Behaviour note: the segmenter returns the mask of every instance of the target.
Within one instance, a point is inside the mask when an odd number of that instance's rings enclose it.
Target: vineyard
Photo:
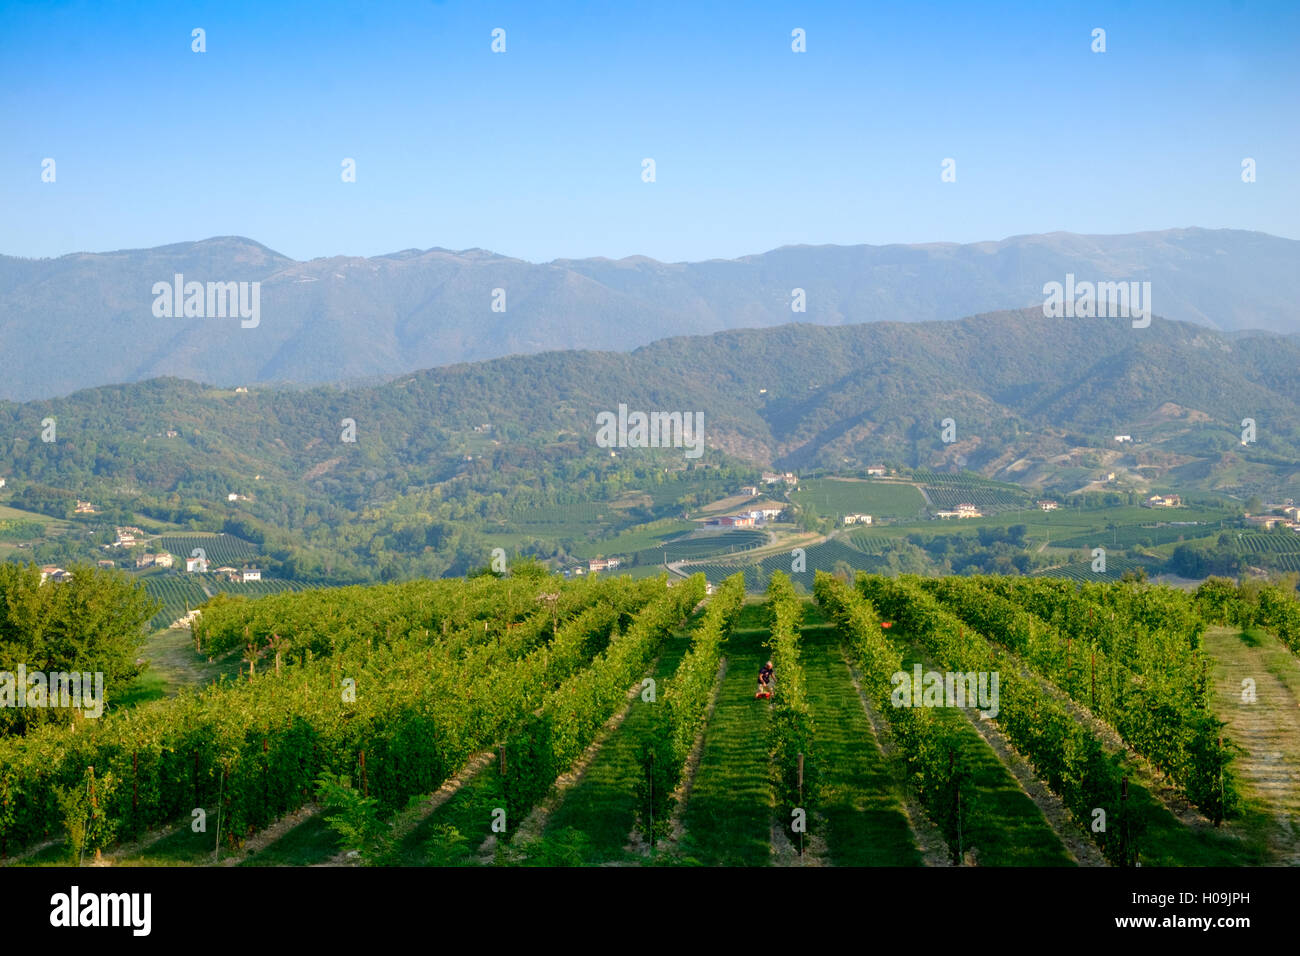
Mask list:
[[[1294,652],[1300,648],[1300,602],[1279,588],[1212,579],[1195,593],[1142,584],[994,576],[928,578],[808,571],[814,600],[798,595],[784,555],[764,576],[765,593],[746,601],[744,578],[734,571],[707,597],[704,574],[677,581],[604,576],[568,580],[539,571],[247,597],[218,594],[193,629],[197,655],[239,655],[241,675],[178,696],[0,740],[0,853],[37,864],[98,852],[121,862],[205,865],[222,856],[248,865],[359,862],[401,865],[966,865],[1007,866],[1260,865],[1296,853],[1296,835],[1259,805],[1256,754],[1229,730],[1235,699],[1216,690],[1208,633],[1251,626]],[[300,809],[306,814],[280,837],[263,838],[265,829]],[[205,832],[188,826],[197,809],[212,822]],[[754,687],[763,662],[772,662],[773,680]],[[133,842],[154,829],[166,835],[141,847]]]
[[[1222,527],[1222,523],[1198,523],[1190,525],[1126,526],[1109,530],[1099,530],[1052,541],[1053,546],[1075,548],[1091,548],[1097,546],[1124,548],[1136,546],[1153,547],[1182,540],[1203,537],[1214,533]]]
[[[1283,533],[1254,533],[1238,534],[1235,539],[1236,549],[1244,553],[1300,553],[1300,534],[1290,531]]]
[[[738,530],[716,534],[692,535],[665,542],[663,546],[647,548],[633,553],[630,557],[631,563],[644,564],[669,563],[696,560],[705,557],[721,556],[741,553],[761,546],[767,539],[765,532],[748,530]]]
[[[1036,572],[1030,576],[1037,577],[1060,578],[1078,582],[1113,582],[1120,581],[1126,573],[1133,572],[1149,567],[1158,567],[1162,562],[1158,560],[1146,560],[1107,556],[1105,571],[1094,571],[1091,561],[1074,562]]]
[[[946,474],[920,472],[914,476],[923,482],[923,488],[935,509],[954,510],[959,503],[971,503],[984,514],[988,514],[1024,508],[1030,504],[1031,499],[1021,487],[990,482],[970,473]]]
[[[791,496],[792,500],[805,507],[812,506],[820,515],[832,518],[851,513],[866,513],[874,516],[897,517],[917,517],[926,506],[921,493],[910,484],[872,480],[826,479],[806,479]]]
[[[803,549],[802,566],[800,571],[796,557],[787,551],[768,556],[757,562],[745,565],[712,562],[692,563],[682,570],[692,573],[704,573],[710,582],[717,583],[737,573],[744,574],[747,590],[760,591],[767,587],[767,583],[775,573],[783,573],[810,591],[817,571],[833,572],[842,564],[853,570],[880,570],[884,563],[878,554],[865,553],[835,538]]]
[[[200,550],[205,556],[212,567],[227,566],[241,567],[256,559],[260,553],[253,544],[235,536],[227,534],[203,535],[165,536],[158,540],[158,546],[183,560],[192,557],[195,550]]]

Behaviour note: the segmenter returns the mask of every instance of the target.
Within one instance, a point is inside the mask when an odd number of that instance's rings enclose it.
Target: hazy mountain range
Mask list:
[[[1227,332],[1252,329],[1300,333],[1300,242],[1247,231],[1180,229],[1113,237],[1057,233],[966,245],[794,246],[733,260],[665,264],[648,258],[559,260],[539,265],[485,251],[411,250],[371,258],[337,257],[296,262],[248,239],[226,237],[143,250],[74,254],[42,260],[0,257],[0,351],[5,357],[0,397],[18,400],[50,397],[93,386],[172,375],[222,386],[372,380],[447,364],[569,348],[625,351],[668,336],[781,325],[795,321],[830,326],[869,322],[922,322],[1042,304],[1044,285],[1072,273],[1081,281],[1150,281],[1153,313]],[[162,318],[154,315],[154,284],[171,282],[177,273],[187,282],[261,282],[258,327],[242,329],[239,318]],[[805,290],[806,312],[791,311],[793,289]],[[504,290],[504,311],[493,311],[494,290]]]

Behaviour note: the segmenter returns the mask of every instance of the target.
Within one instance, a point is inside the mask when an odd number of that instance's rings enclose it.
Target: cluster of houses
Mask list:
[[[780,474],[769,472],[764,472],[762,476],[762,483],[765,485],[772,485],[784,482],[787,486],[797,487],[798,481],[797,477],[791,472],[787,472]]]
[[[1278,509],[1282,514],[1245,515],[1244,520],[1248,525],[1266,530],[1271,530],[1276,527],[1281,527],[1300,532],[1300,509],[1293,505],[1288,505]]]
[[[175,559],[169,552],[151,553],[144,553],[136,559],[136,569],[151,567],[170,568],[174,566]]]
[[[868,525],[872,524],[873,520],[872,515],[868,514],[854,513],[852,514],[846,514],[843,518],[843,524],[848,525],[861,524]]]
[[[255,568],[236,569],[230,566],[223,566],[210,570],[208,558],[202,557],[192,557],[185,559],[186,573],[214,573],[223,575],[233,583],[244,583],[262,580],[262,570]]]
[[[1038,500],[1035,505],[1041,510],[1045,512],[1053,511],[1059,509],[1059,503],[1054,500]]]
[[[959,503],[955,510],[939,510],[935,512],[935,516],[942,519],[951,518],[957,518],[959,519],[983,517],[982,513],[972,504],[968,503]]]
[[[778,518],[785,511],[785,506],[773,503],[764,506],[743,510],[734,514],[714,517],[707,520],[705,526],[713,528],[752,528]]]
[[[116,547],[129,548],[133,547],[138,543],[142,543],[146,533],[139,528],[132,526],[124,526],[115,528],[116,537],[111,547]]]

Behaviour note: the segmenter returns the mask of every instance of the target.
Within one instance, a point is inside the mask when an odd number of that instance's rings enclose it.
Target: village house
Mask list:
[[[1039,509],[1045,512],[1050,511],[1057,510],[1059,506],[1059,503],[1053,500],[1040,500],[1035,503]]]
[[[116,567],[116,563],[111,560],[97,560],[97,567],[107,569],[112,569]]]
[[[191,557],[186,559],[186,573],[206,573],[208,570],[208,561],[204,558]]]
[[[56,566],[44,566],[41,570],[41,584],[49,580],[57,583],[69,581],[74,577],[70,572]]]
[[[78,499],[73,513],[80,514],[92,514],[96,513],[96,510],[90,501],[82,501]]]
[[[847,525],[862,524],[871,525],[873,520],[871,514],[852,513],[854,514],[848,514],[843,517],[843,524]]]
[[[260,581],[262,573],[261,569],[251,568],[246,568],[241,571],[240,575],[242,582],[246,583],[254,581]]]
[[[169,568],[173,567],[174,563],[174,558],[172,554],[168,552],[162,552],[156,554],[154,558],[154,565],[158,567]]]
[[[1125,435],[1115,435],[1114,440],[1119,443],[1130,442],[1130,444],[1133,440],[1131,435],[1123,434]]]
[[[1169,495],[1165,496],[1157,495],[1153,495],[1142,504],[1147,507],[1181,507],[1181,498],[1177,495]]]
[[[1280,516],[1272,515],[1252,515],[1246,514],[1242,520],[1248,525],[1266,530],[1270,530],[1279,524],[1290,526],[1290,522]]]
[[[2,477],[0,477],[0,488],[1,488],[5,487],[6,483],[6,479]]]
[[[752,497],[759,494],[759,490],[757,486],[748,485],[740,488],[740,494]]]
[[[718,527],[743,528],[753,528],[756,520],[749,514],[738,514],[734,515],[720,516],[709,520],[707,525]]]
[[[982,513],[972,504],[966,503],[959,503],[955,510],[941,510],[936,512],[936,517],[943,518],[958,518],[958,519],[983,517]]]
[[[588,568],[590,572],[594,573],[619,567],[621,562],[618,558],[602,559],[591,559],[588,563]]]
[[[868,476],[885,476],[887,472],[886,468],[882,465],[877,465],[873,466],[869,466],[866,470]]]

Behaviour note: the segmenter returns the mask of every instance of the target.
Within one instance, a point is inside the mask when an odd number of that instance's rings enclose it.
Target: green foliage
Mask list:
[[[377,799],[366,796],[352,784],[346,775],[336,775],[324,770],[316,779],[316,798],[322,809],[322,816],[329,828],[339,836],[341,845],[347,851],[357,853],[363,863],[372,865],[391,849],[390,825],[381,820],[379,814],[380,803]]]
[[[703,579],[667,588],[664,579],[637,582],[615,578],[594,582],[574,582],[571,604],[562,596],[560,627],[553,629],[549,610],[535,612],[539,625],[494,633],[472,626],[443,640],[439,633],[394,634],[391,642],[354,641],[322,659],[308,654],[279,674],[269,667],[253,675],[85,722],[75,732],[51,724],[0,742],[0,843],[10,852],[41,837],[59,817],[57,791],[82,784],[91,765],[105,781],[98,794],[103,826],[131,836],[186,816],[193,807],[220,804],[223,837],[231,846],[312,798],[320,772],[356,775],[382,815],[401,808],[412,795],[432,792],[479,751],[494,744],[548,699],[561,722],[568,714],[556,692],[593,667],[609,678],[597,684],[607,695],[594,701],[612,711],[640,664],[632,650],[647,651],[698,599]],[[484,588],[469,605],[491,618],[494,600],[508,605],[513,599],[508,580],[460,583],[464,589]],[[611,634],[626,615],[633,623],[610,645]],[[345,677],[355,680],[355,699],[340,691]],[[620,648],[624,649],[592,659],[604,647]]]
[[[0,519],[0,541],[28,541],[38,539],[45,534],[46,527],[44,523],[38,521],[25,519]]]
[[[40,571],[33,565],[0,564],[0,672],[15,672],[20,664],[29,672],[103,674],[104,694],[108,703],[137,675],[136,654],[144,638],[144,626],[157,607],[144,590],[121,574],[82,565],[71,566],[71,581],[41,583]],[[55,707],[25,708],[0,707],[0,734],[24,733],[43,722],[67,722],[78,717],[76,710]]]

